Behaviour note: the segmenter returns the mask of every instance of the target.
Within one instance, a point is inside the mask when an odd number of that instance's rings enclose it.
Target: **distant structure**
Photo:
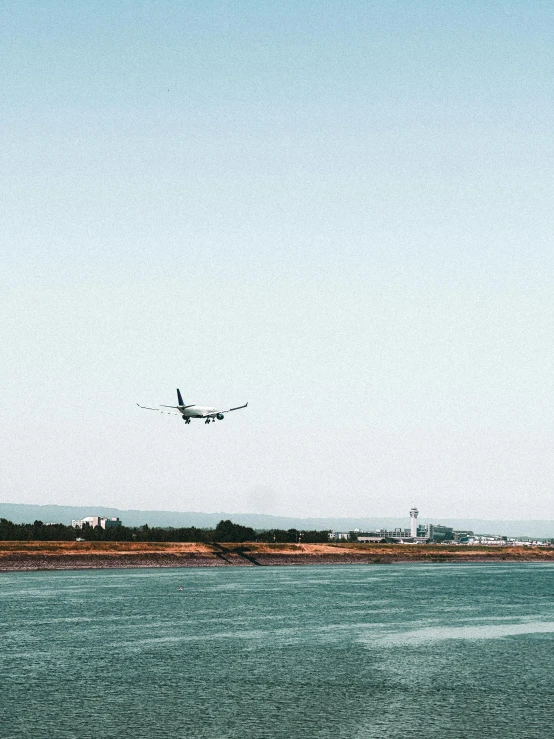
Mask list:
[[[350,531],[329,531],[329,539],[333,541],[353,540],[362,543],[428,544],[482,545],[493,546],[554,546],[554,539],[531,539],[527,537],[512,537],[486,534],[476,534],[472,531],[455,530],[450,527],[438,524],[417,524],[418,510],[414,505],[410,511],[410,528],[397,528],[389,530],[384,528],[366,532],[360,532],[358,528]]]
[[[415,539],[418,535],[417,517],[419,512],[415,506],[410,510],[411,528],[411,537]]]
[[[80,520],[72,520],[71,527],[81,529],[87,524],[93,528],[94,528],[99,526],[104,529],[121,526],[122,524],[121,520],[117,517],[110,518],[99,516],[87,516]]]
[[[417,519],[419,512],[415,505],[410,511],[410,529],[397,528],[393,530],[379,529],[375,531],[361,534],[356,536],[358,542],[372,543],[390,541],[388,542],[417,544],[436,543],[455,540],[454,532],[452,528],[434,524],[424,524],[418,526]]]
[[[341,532],[337,531],[329,531],[329,539],[334,541],[347,540],[351,539],[354,532],[346,531]]]
[[[437,543],[448,541],[453,541],[455,538],[453,528],[435,524],[424,524],[417,527],[418,535],[418,539],[424,538],[427,541]]]

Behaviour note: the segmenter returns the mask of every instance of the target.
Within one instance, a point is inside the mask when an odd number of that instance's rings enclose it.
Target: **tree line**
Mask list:
[[[186,542],[208,543],[215,542],[225,543],[250,541],[254,542],[281,543],[323,543],[328,541],[328,531],[311,530],[307,531],[294,529],[285,530],[277,529],[257,531],[250,527],[240,525],[228,520],[221,520],[214,529],[205,529],[193,527],[177,528],[149,527],[147,523],[139,527],[116,526],[105,529],[99,526],[93,528],[87,523],[81,529],[59,523],[46,524],[38,520],[31,524],[16,524],[4,518],[0,518],[0,541],[70,541],[80,538],[87,541]]]

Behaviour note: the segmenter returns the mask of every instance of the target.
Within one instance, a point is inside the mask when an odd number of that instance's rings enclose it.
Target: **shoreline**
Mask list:
[[[0,545],[0,572],[99,569],[173,568],[191,567],[329,565],[354,564],[358,565],[433,562],[439,563],[540,562],[554,562],[554,548],[524,547],[372,544],[344,543],[314,544],[272,544],[252,542],[240,544],[101,542],[82,542],[2,541]]]

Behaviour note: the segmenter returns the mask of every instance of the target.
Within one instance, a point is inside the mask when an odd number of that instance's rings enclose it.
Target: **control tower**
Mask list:
[[[411,537],[413,538],[417,537],[417,518],[419,513],[418,509],[414,506],[410,511],[411,527]]]

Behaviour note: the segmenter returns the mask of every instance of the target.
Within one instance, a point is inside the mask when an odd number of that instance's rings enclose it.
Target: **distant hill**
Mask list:
[[[230,519],[237,523],[259,529],[281,528],[286,529],[322,530],[326,529],[347,530],[358,528],[363,531],[385,528],[409,527],[409,517],[346,517],[296,518],[247,513],[233,514],[226,512],[209,513],[148,510],[125,510],[100,506],[70,506],[0,503],[0,516],[16,523],[27,523],[39,520],[46,522],[70,524],[72,519],[79,519],[89,515],[118,516],[126,526],[140,526],[147,523],[150,527],[159,526],[213,528],[221,519]],[[526,520],[444,519],[420,517],[417,522],[442,524],[458,530],[471,530],[476,533],[545,538],[554,537],[554,520]]]

